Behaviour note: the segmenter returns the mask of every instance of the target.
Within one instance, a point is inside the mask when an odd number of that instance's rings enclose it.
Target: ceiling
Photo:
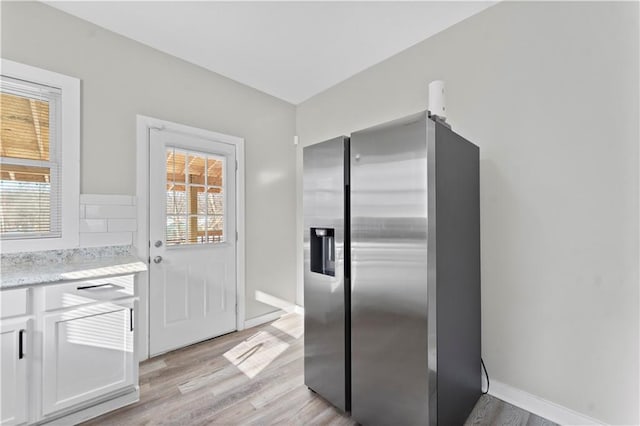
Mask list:
[[[222,2],[205,1],[185,2],[174,1],[110,2],[75,1],[63,2],[52,1],[49,5],[150,46],[292,103],[297,104],[373,65],[479,12],[495,3],[486,1],[376,2]]]

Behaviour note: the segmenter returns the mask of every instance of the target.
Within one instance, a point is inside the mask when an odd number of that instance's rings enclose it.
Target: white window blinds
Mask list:
[[[60,237],[62,229],[60,172],[61,168],[60,111],[61,93],[59,89],[1,76],[0,85],[0,239],[55,238]]]

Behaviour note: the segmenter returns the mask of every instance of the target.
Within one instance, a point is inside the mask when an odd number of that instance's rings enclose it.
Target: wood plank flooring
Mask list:
[[[141,396],[139,402],[91,420],[85,425],[202,425],[209,424],[232,425],[356,425],[353,421],[306,388],[303,381],[303,330],[302,317],[296,314],[290,314],[270,323],[217,338],[162,355],[146,361],[140,365],[140,380]],[[479,400],[466,425],[554,426],[553,423],[486,395]]]

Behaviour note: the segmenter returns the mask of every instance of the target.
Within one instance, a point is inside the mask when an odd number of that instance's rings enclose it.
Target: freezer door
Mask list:
[[[345,289],[345,181],[348,171],[345,167],[345,154],[348,150],[348,138],[342,137],[304,148],[303,155],[304,260],[304,277],[305,335],[304,344],[305,384],[324,398],[344,411],[348,410],[348,356],[347,352],[348,326],[348,311],[345,307],[345,299],[349,296]]]
[[[351,251],[352,415],[357,422],[365,425],[426,424],[430,423],[430,407],[429,377],[435,390],[435,371],[430,371],[429,364],[435,369],[435,348],[428,354],[429,338],[428,316],[427,255],[428,199],[427,128],[434,124],[423,113],[403,120],[352,134],[351,139]]]

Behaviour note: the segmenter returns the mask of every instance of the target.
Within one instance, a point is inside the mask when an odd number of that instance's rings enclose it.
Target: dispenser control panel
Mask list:
[[[312,227],[310,230],[310,271],[331,276],[335,276],[335,247],[334,228],[318,228]]]

